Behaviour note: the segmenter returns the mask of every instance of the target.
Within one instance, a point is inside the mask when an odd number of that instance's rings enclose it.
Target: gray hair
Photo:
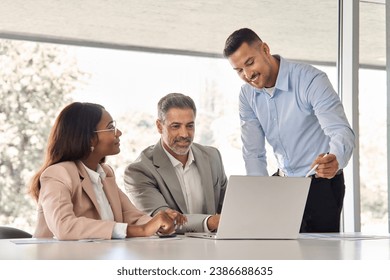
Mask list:
[[[165,121],[165,118],[168,111],[172,108],[188,109],[192,109],[194,113],[195,117],[196,115],[196,107],[194,102],[191,97],[184,95],[180,93],[170,93],[163,97],[162,97],[158,103],[158,117],[161,121]]]

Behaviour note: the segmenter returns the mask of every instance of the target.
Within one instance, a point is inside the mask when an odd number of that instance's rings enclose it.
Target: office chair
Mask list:
[[[24,238],[31,238],[32,236],[31,234],[22,230],[16,228],[3,226],[0,226],[0,239],[5,239]]]

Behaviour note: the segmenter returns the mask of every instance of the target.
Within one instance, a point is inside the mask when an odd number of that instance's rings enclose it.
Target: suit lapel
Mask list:
[[[89,176],[82,163],[81,162],[77,162],[76,164],[80,176],[82,189],[84,190],[87,195],[91,200],[97,210],[98,213],[101,218],[101,214],[100,207],[98,204],[94,189],[93,190],[93,186]]]
[[[174,169],[172,165],[170,160],[163,149],[159,140],[155,147],[153,153],[153,164],[157,167],[157,171],[161,176],[179,208],[182,213],[188,213],[188,211],[180,184]]]
[[[216,213],[214,196],[214,192],[213,188],[214,188],[211,171],[210,160],[207,154],[203,153],[194,143],[192,146],[192,150],[195,160],[196,165],[198,169],[201,179],[201,183],[204,193],[205,197],[206,207],[207,213]]]
[[[102,180],[103,186],[103,190],[111,207],[114,216],[114,220],[120,222],[118,221],[123,221],[123,216],[122,214],[120,198],[119,199],[117,184],[114,177],[113,170],[109,167],[103,164],[102,165],[102,166],[106,174],[106,179]]]

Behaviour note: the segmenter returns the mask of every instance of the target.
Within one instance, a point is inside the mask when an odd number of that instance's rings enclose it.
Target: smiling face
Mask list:
[[[188,154],[190,148],[193,141],[195,130],[195,115],[193,110],[188,108],[183,109],[179,108],[172,108],[167,111],[164,121],[160,119],[156,121],[158,131],[161,135],[164,148],[173,156],[180,161],[186,161]]]
[[[265,42],[257,41],[249,45],[245,42],[232,54],[228,58],[229,62],[240,77],[243,80],[252,86],[259,89],[266,87],[271,87],[275,86],[278,70],[278,65],[273,57],[270,53],[269,47]]]
[[[120,141],[119,137],[123,134],[119,129],[116,129],[115,124],[111,116],[107,111],[103,110],[101,119],[96,128],[96,133],[97,137],[93,139],[95,140],[93,144],[94,148],[93,154],[98,155],[102,158],[109,155],[114,155],[120,153]]]

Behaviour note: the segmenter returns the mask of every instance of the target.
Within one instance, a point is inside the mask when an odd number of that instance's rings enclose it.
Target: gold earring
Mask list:
[[[94,147],[92,145],[90,149],[91,151],[92,153],[94,151]]]

